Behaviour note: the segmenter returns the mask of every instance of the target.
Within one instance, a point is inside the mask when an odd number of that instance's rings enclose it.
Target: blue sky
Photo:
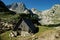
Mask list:
[[[39,10],[45,10],[50,8],[54,5],[56,4],[60,4],[60,0],[2,0],[6,5],[13,4],[11,3],[18,2],[23,2],[26,6],[27,8],[32,9],[30,8],[35,8]]]

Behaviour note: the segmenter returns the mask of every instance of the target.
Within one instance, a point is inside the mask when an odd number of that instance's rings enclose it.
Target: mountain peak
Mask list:
[[[18,3],[13,3],[9,9],[12,11],[14,11],[18,13],[22,13],[26,10],[24,9],[27,9],[24,3],[22,2]]]
[[[10,10],[16,10],[16,7],[19,5],[16,3],[12,3]]]

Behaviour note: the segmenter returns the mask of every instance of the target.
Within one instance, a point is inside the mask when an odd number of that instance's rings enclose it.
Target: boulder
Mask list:
[[[25,31],[21,31],[21,36],[25,36],[23,37],[27,36],[31,36],[31,34]]]
[[[17,36],[17,32],[15,31],[12,32],[8,35],[11,37],[16,37]]]

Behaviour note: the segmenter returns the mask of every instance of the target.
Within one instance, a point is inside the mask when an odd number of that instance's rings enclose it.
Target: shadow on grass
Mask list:
[[[39,28],[37,26],[36,29],[34,33],[34,34],[39,32]]]
[[[0,40],[2,40],[1,36],[0,35]]]
[[[51,24],[49,25],[44,25],[42,26],[51,27],[56,27],[60,26],[60,24]]]
[[[11,31],[9,30],[2,30],[1,32],[0,30],[0,34],[5,33],[7,31]]]

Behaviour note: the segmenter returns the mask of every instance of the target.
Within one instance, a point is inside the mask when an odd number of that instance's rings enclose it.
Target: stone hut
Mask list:
[[[16,25],[13,30],[14,31],[20,31],[18,33],[22,35],[23,36],[27,35],[28,33],[28,35],[33,34],[37,32],[36,28],[30,19],[25,18],[21,18]]]

